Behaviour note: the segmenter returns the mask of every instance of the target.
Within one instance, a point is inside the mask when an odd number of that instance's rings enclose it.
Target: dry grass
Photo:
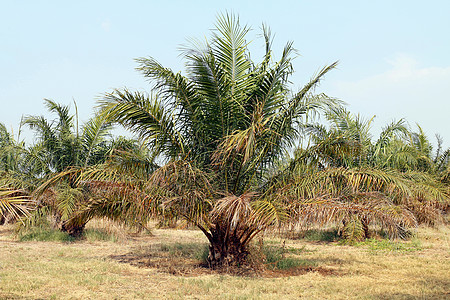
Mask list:
[[[285,240],[286,247],[303,249],[300,256],[307,261],[314,263],[315,267],[294,276],[256,276],[248,277],[220,274],[201,267],[196,253],[207,242],[200,232],[188,230],[153,230],[153,236],[143,234],[121,239],[117,242],[105,241],[82,241],[71,243],[41,242],[16,242],[11,235],[11,227],[0,226],[0,299],[299,299],[446,299],[450,298],[450,262],[449,227],[443,227],[436,229],[420,228],[417,235],[420,245],[411,251],[406,247],[386,248],[367,245],[355,246],[343,246],[336,243],[314,242],[303,240]],[[269,237],[267,243],[275,245],[283,240]]]

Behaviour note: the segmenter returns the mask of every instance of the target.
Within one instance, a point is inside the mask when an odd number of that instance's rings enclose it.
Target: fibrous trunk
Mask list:
[[[79,237],[83,234],[84,228],[86,224],[85,223],[79,224],[64,222],[61,227],[61,229],[63,232],[67,232],[70,236],[75,237]]]
[[[209,250],[208,263],[211,268],[216,268],[232,266],[240,266],[246,263],[246,260],[249,253],[248,251],[247,244],[242,242],[236,235],[230,232],[225,232],[218,230],[211,231],[211,236]]]
[[[367,218],[366,217],[362,217],[361,219],[362,227],[364,231],[364,239],[366,239],[370,238],[369,227],[369,222]]]

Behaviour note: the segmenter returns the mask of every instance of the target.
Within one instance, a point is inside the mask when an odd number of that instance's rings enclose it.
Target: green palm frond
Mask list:
[[[147,141],[154,148],[167,153],[171,157],[175,157],[183,154],[185,150],[184,139],[176,125],[172,114],[163,107],[163,103],[155,96],[150,98],[145,95],[138,93],[132,93],[126,90],[122,92],[117,90],[113,93],[107,94],[104,99],[100,101],[100,106],[105,116],[109,119],[119,123],[128,129],[139,135],[139,137]]]
[[[131,149],[124,150],[120,149],[114,149],[107,162],[106,163],[109,169],[117,170],[120,173],[125,174],[128,176],[138,178],[144,180],[148,180],[152,173],[160,167],[154,162],[154,157],[150,156],[146,148],[142,148],[137,151],[134,151]]]
[[[180,120],[189,125],[177,128],[183,135],[193,138],[202,133],[203,126],[201,126],[203,119],[201,112],[202,99],[193,83],[179,73],[175,74],[172,70],[162,67],[155,59],[151,58],[141,58],[137,59],[139,66],[137,69],[141,71],[145,76],[151,80],[154,85],[155,90],[158,91],[158,95],[163,99],[162,105],[167,109],[173,111],[178,111],[173,113],[173,117]]]
[[[59,187],[56,203],[56,208],[58,212],[61,216],[63,220],[66,220],[72,216],[77,207],[77,203],[79,203],[83,196],[82,190],[78,188],[71,188],[67,186],[63,187]]]
[[[239,20],[236,16],[229,14],[225,14],[218,17],[217,22],[212,41],[213,47],[213,54],[216,58],[224,70],[225,75],[232,86],[230,98],[234,98],[239,91],[245,90],[247,81],[245,80],[248,75],[248,71],[251,65],[247,55],[247,45],[248,43],[245,38],[250,29],[245,26],[241,27]]]
[[[27,125],[31,128],[29,129],[35,130],[39,136],[41,140],[45,141],[46,145],[49,149],[55,149],[57,137],[52,126],[44,117],[40,116],[41,117],[35,116],[28,116],[23,119],[22,124]]]
[[[83,125],[82,129],[81,142],[84,149],[84,162],[83,166],[86,167],[91,159],[91,156],[95,155],[96,150],[98,151],[99,145],[103,142],[105,142],[105,137],[110,133],[111,126],[105,116],[100,114],[90,119]]]
[[[409,130],[406,128],[404,119],[400,119],[399,121],[391,123],[384,127],[378,139],[374,145],[374,156],[379,156],[389,144],[393,137],[398,137],[403,138],[409,136]]]
[[[364,233],[363,222],[362,224],[361,219],[356,216],[351,216],[349,220],[346,223],[343,229],[343,235],[346,241],[351,242],[356,242],[361,241],[365,238]]]
[[[287,107],[281,112],[279,119],[279,124],[287,124],[292,122],[290,121],[299,116],[303,115],[307,112],[319,108],[326,108],[335,105],[340,102],[326,97],[326,102],[323,98],[311,97],[310,92],[318,85],[323,78],[328,72],[337,67],[338,62],[335,62],[323,68],[297,93],[294,96]]]
[[[70,133],[71,130],[74,125],[73,124],[73,116],[71,116],[69,111],[69,107],[64,105],[59,104],[49,99],[44,99],[44,103],[47,107],[50,112],[55,112],[58,116],[58,124],[57,124],[60,134],[66,134]]]
[[[256,213],[259,217],[261,222],[267,226],[281,226],[284,224],[289,223],[289,213],[288,209],[286,205],[282,200],[275,196],[276,197],[261,197],[257,200],[252,203],[252,206]]]

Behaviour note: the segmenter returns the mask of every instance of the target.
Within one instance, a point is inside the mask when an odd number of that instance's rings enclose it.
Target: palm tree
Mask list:
[[[312,92],[326,74],[335,67],[334,63],[322,69],[296,93],[289,91],[289,77],[293,73],[292,56],[295,52],[292,43],[287,43],[279,60],[274,62],[271,47],[272,39],[269,29],[262,27],[266,50],[261,63],[256,64],[251,60],[246,37],[250,29],[246,26],[241,26],[238,18],[227,14],[219,17],[211,39],[204,44],[198,42],[183,52],[187,67],[187,76],[164,67],[151,57],[138,59],[139,69],[150,81],[154,87],[151,95],[127,90],[118,90],[106,95],[100,104],[103,114],[113,121],[122,125],[140,137],[163,165],[154,171],[142,185],[147,196],[149,208],[142,212],[160,214],[170,211],[175,216],[184,218],[201,229],[210,242],[209,261],[212,267],[227,264],[236,264],[245,260],[250,242],[258,233],[282,219],[284,215],[282,207],[275,207],[271,197],[266,197],[262,189],[278,163],[301,138],[301,125],[308,116],[328,107],[340,105],[338,101],[321,94],[317,95]],[[111,213],[105,201],[91,207]]]
[[[24,151],[24,143],[16,141],[13,135],[9,132],[4,124],[0,123],[0,170],[5,172],[9,172],[11,171],[15,172],[20,170],[20,164],[21,164]]]
[[[104,163],[113,149],[113,144],[108,137],[111,126],[104,117],[98,115],[90,119],[78,129],[77,115],[71,115],[68,106],[59,104],[51,100],[45,99],[45,104],[49,111],[56,114],[57,118],[51,121],[42,116],[26,116],[22,122],[35,132],[36,136],[35,144],[27,149],[26,158],[23,168],[30,177],[34,177],[37,182],[42,183],[69,168],[82,167]],[[75,178],[60,181],[44,194],[37,192],[33,194],[38,201],[38,209],[34,214],[38,215],[43,211],[51,212],[62,230],[74,235],[80,235],[85,224],[79,224],[79,226],[68,226],[67,221],[78,207],[88,200],[90,194],[80,187],[75,186]]]
[[[293,206],[291,218],[308,223],[313,222],[343,224],[343,234],[350,240],[357,240],[369,237],[368,224],[377,224],[386,229],[391,236],[403,236],[407,228],[415,226],[417,222],[435,223],[442,219],[438,203],[448,203],[449,196],[443,185],[431,175],[424,172],[417,164],[420,158],[422,162],[432,162],[424,157],[416,148],[403,141],[413,140],[430,151],[427,140],[421,135],[413,139],[403,120],[393,122],[384,128],[377,140],[373,142],[370,133],[371,120],[365,120],[358,115],[354,116],[344,109],[328,111],[325,116],[330,123],[329,130],[323,125],[309,125],[305,128],[310,134],[311,143],[310,147],[297,149],[295,156],[286,169],[284,174],[279,175],[280,192]]]
[[[29,197],[33,183],[26,175],[24,171],[24,167],[27,155],[27,151],[23,141],[18,141],[14,138],[13,134],[9,132],[4,124],[0,123],[0,225],[8,221],[16,220],[21,217],[25,216],[29,216],[33,202]]]
[[[84,166],[105,162],[106,154],[110,149],[106,139],[111,128],[110,124],[102,116],[97,116],[90,119],[79,129],[78,124],[77,115],[71,115],[68,106],[59,104],[49,99],[45,99],[45,104],[50,112],[56,113],[57,119],[50,121],[42,116],[29,116],[25,117],[22,123],[34,131],[37,137],[36,142],[31,148],[30,153],[30,159],[32,164],[41,166],[42,175],[64,171],[68,166]]]

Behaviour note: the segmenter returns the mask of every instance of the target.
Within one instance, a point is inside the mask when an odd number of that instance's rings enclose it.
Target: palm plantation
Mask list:
[[[50,215],[59,228],[72,234],[77,234],[81,233],[84,223],[76,228],[67,227],[66,221],[70,218],[72,213],[89,198],[89,191],[80,187],[75,186],[74,179],[61,181],[54,185],[43,194],[39,193],[38,187],[49,179],[69,168],[84,167],[104,163],[117,143],[109,138],[109,131],[111,127],[104,117],[95,117],[90,119],[79,128],[77,116],[70,114],[69,107],[46,99],[45,104],[48,110],[56,115],[55,120],[49,120],[42,116],[26,116],[21,123],[35,132],[36,139],[34,144],[26,148],[23,142],[17,143],[7,134],[3,133],[2,157],[3,161],[2,167],[4,172],[3,181],[7,182],[9,189],[18,189],[14,196],[19,192],[27,198],[33,193],[33,197],[36,201],[35,207],[30,207],[32,212],[26,222],[33,224],[42,216]],[[10,207],[7,211],[13,212]]]
[[[249,244],[256,235],[273,225],[295,224],[304,222],[341,223],[348,238],[368,237],[368,224],[376,224],[387,230],[391,236],[401,236],[410,228],[416,226],[418,220],[406,205],[413,199],[434,203],[448,199],[446,190],[432,178],[424,174],[404,174],[399,170],[386,167],[375,161],[393,137],[408,133],[402,122],[388,126],[374,146],[370,141],[368,122],[353,118],[343,110],[339,102],[324,95],[317,95],[312,92],[324,75],[335,67],[336,63],[325,67],[295,94],[288,90],[288,81],[292,71],[292,43],[287,43],[278,62],[273,60],[270,31],[263,27],[266,52],[259,65],[249,59],[246,36],[249,29],[241,26],[236,18],[227,15],[220,17],[209,41],[184,50],[187,68],[185,76],[164,67],[151,57],[138,59],[139,69],[154,87],[150,95],[122,90],[118,90],[106,95],[100,104],[103,114],[136,134],[147,143],[150,150],[164,164],[152,173],[148,180],[140,184],[147,200],[141,213],[152,213],[166,218],[182,217],[199,227],[210,242],[209,262],[211,266],[240,263],[247,257]],[[330,132],[313,129],[305,121],[321,111],[337,124]],[[316,140],[311,147],[296,150],[296,157],[291,161],[289,154],[302,140],[309,127],[311,137]],[[109,212],[107,201],[91,206],[91,214]]]
[[[294,158],[287,167],[289,176],[281,181],[280,193],[288,197],[291,204],[295,203],[293,212],[295,217],[301,219],[306,223],[319,222],[323,224],[331,223],[337,225],[348,240],[359,240],[369,237],[369,224],[381,226],[392,237],[404,236],[409,229],[416,226],[418,221],[433,224],[442,221],[441,209],[448,201],[448,190],[434,174],[425,173],[418,169],[414,157],[421,156],[420,151],[413,150],[411,156],[406,156],[401,152],[393,149],[408,147],[407,143],[414,135],[406,126],[404,121],[393,122],[384,128],[379,137],[374,143],[370,134],[371,120],[365,120],[359,116],[354,116],[345,110],[326,111],[326,117],[330,123],[329,129],[322,125],[308,125],[306,129],[309,133],[310,145],[296,151]],[[409,162],[411,168],[405,169]]]
[[[3,206],[20,216],[35,216],[48,213],[58,219],[60,229],[79,236],[87,222],[95,217],[106,217],[134,226],[145,226],[150,219],[175,220],[182,218],[199,228],[209,241],[208,263],[212,268],[246,263],[252,240],[261,233],[272,228],[294,228],[299,224],[334,225],[348,240],[357,241],[370,236],[369,228],[385,230],[390,237],[406,237],[418,223],[436,224],[441,222],[449,202],[449,151],[440,148],[433,154],[431,143],[421,129],[416,133],[409,129],[403,120],[388,125],[374,142],[370,133],[371,122],[344,110],[342,102],[314,91],[326,74],[336,67],[337,63],[323,67],[299,91],[291,91],[289,78],[293,73],[292,59],[295,53],[292,43],[287,43],[278,59],[272,51],[272,37],[268,28],[263,27],[265,52],[259,63],[250,59],[248,34],[250,30],[233,15],[221,15],[209,41],[193,43],[182,51],[186,64],[185,75],[173,72],[151,57],[137,59],[138,69],[150,82],[152,89],[149,94],[122,89],[107,94],[99,101],[98,114],[78,129],[76,116],[71,115],[68,107],[46,99],[46,107],[58,116],[54,122],[38,116],[27,116],[22,123],[36,132],[36,143],[28,148],[13,141],[5,129],[0,132],[0,161],[9,183],[0,192],[0,213],[6,211]],[[120,124],[138,137],[140,142],[122,138],[114,139],[107,137],[112,124]],[[33,180],[26,186],[15,174],[15,169]],[[319,116],[329,124],[312,123]],[[38,202],[28,206],[29,194]],[[24,186],[29,190],[23,194],[18,190]],[[25,207],[34,209],[31,215]]]

